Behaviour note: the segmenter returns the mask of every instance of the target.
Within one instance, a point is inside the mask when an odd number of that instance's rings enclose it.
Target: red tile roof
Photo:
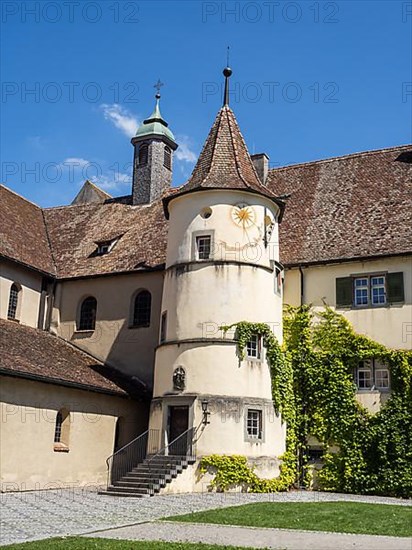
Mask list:
[[[178,192],[165,198],[164,200],[166,212],[168,203],[176,197],[189,192],[205,189],[238,189],[258,193],[275,199],[274,193],[262,184],[255,169],[234,114],[227,104],[219,110],[191,176],[186,184],[179,188]],[[282,206],[281,201],[277,201]]]
[[[412,253],[412,167],[411,163],[412,147],[407,145],[269,170],[267,185],[272,195],[290,194],[280,228],[280,258],[285,265],[293,265]],[[165,260],[168,224],[164,217],[161,200],[149,205],[131,206],[129,197],[121,197],[100,203],[52,208],[43,210],[3,187],[2,193],[0,254],[64,278],[92,276],[145,269],[162,268]],[[212,182],[212,174],[218,174],[216,165],[207,157],[193,182]],[[97,243],[120,235],[119,241],[108,255],[95,256]],[[242,178],[237,171],[237,184],[242,185],[243,178],[255,177],[244,168]],[[223,160],[214,159],[223,170]],[[174,197],[177,191],[172,188],[171,193]],[[199,174],[207,174],[203,180]],[[230,117],[226,109],[224,116]]]
[[[292,193],[286,207],[284,219],[280,225],[280,249],[282,262],[287,265],[303,264],[387,255],[412,253],[412,146],[407,145],[270,170],[267,185],[277,194]]]
[[[0,254],[18,262],[50,274],[55,274],[55,267],[53,263],[51,249],[48,240],[46,226],[44,221],[42,209],[0,184]]]
[[[19,323],[0,319],[0,373],[23,377],[63,385],[79,387],[93,391],[118,394],[124,396],[129,395],[145,397],[145,386],[140,382],[127,380],[125,376],[100,362],[56,336],[44,331],[21,325]]]
[[[151,205],[135,206],[114,201],[109,201],[104,203],[45,209],[44,213],[52,249],[55,253],[56,267],[60,278],[96,275],[152,268],[162,265],[165,261],[167,229],[161,202],[157,201]],[[95,255],[97,247],[96,243],[120,237],[110,254],[104,255]]]

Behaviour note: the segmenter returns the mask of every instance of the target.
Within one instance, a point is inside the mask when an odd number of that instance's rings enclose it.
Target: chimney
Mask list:
[[[269,164],[269,157],[264,153],[259,153],[257,154],[251,155],[251,158],[257,173],[262,184],[265,184],[266,179],[268,174]]]

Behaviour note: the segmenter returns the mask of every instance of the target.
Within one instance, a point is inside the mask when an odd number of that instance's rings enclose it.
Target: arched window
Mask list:
[[[171,149],[167,146],[165,146],[164,149],[164,165],[167,169],[171,170]]]
[[[80,310],[80,315],[78,327],[77,326],[78,330],[90,330],[90,331],[95,329],[96,316],[97,306],[97,300],[93,297],[88,297],[82,302]]]
[[[151,296],[150,292],[146,290],[142,290],[136,295],[134,303],[133,316],[133,326],[138,327],[147,327],[150,325],[151,313]]]
[[[139,146],[138,155],[138,164],[141,165],[146,165],[148,162],[148,145],[144,143]]]
[[[15,283],[13,283],[10,289],[8,309],[7,315],[8,319],[16,319],[17,310],[18,306],[19,294],[20,290],[20,286]]]
[[[70,412],[66,409],[60,409],[56,415],[54,438],[55,450],[68,450],[69,445],[70,425]]]
[[[63,420],[62,412],[60,411],[59,410],[56,416],[55,428],[54,441],[56,443],[60,443],[61,441],[61,435]]]

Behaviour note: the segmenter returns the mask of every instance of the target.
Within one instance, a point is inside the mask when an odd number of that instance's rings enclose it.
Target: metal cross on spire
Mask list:
[[[157,82],[154,86],[155,89],[156,87],[157,92],[156,94],[156,98],[159,99],[160,97],[160,88],[165,85],[161,82],[159,78]]]

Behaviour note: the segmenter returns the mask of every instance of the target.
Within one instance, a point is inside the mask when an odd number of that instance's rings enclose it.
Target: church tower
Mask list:
[[[149,118],[145,119],[131,140],[134,150],[132,200],[134,205],[143,204],[149,204],[162,197],[171,185],[173,164],[173,153],[178,146],[171,131],[168,127],[168,123],[164,120],[160,112],[159,102],[161,97],[159,91],[156,95],[156,104],[154,110]],[[157,86],[159,90],[160,81]]]
[[[169,221],[166,266],[162,303],[161,331],[155,359],[154,388],[149,427],[160,434],[160,447],[172,443],[168,454],[184,454],[186,444],[190,449],[195,444],[198,459],[209,454],[239,454],[265,467],[265,477],[275,477],[280,473],[277,458],[285,451],[285,426],[273,408],[270,371],[262,341],[257,337],[248,342],[244,360],[240,359],[234,332],[225,334],[219,327],[244,321],[268,323],[279,341],[282,337],[282,313],[281,266],[278,255],[278,227],[285,204],[260,182],[233,112],[228,105],[228,80],[232,71],[226,67],[224,74],[226,79],[224,103],[218,113],[189,181],[176,192],[163,199],[165,214]],[[194,465],[192,479],[184,490],[202,490],[196,478]]]

